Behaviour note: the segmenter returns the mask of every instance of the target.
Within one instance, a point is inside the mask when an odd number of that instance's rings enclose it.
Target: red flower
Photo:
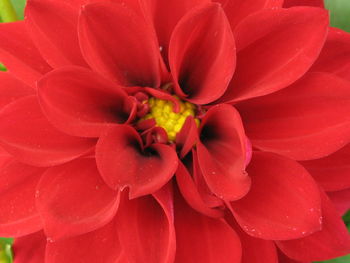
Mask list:
[[[192,262],[303,262],[337,257],[350,251],[350,238],[336,208],[343,211],[349,207],[348,198],[338,198],[349,193],[350,182],[346,175],[350,168],[347,160],[350,136],[349,34],[328,27],[328,15],[324,9],[312,7],[282,8],[283,0],[234,0],[228,1],[186,0],[72,1],[28,0],[25,22],[0,24],[0,58],[10,71],[0,74],[2,94],[0,101],[0,160],[1,200],[0,235],[15,237],[15,263],[45,262],[54,263],[66,262]],[[300,4],[295,1],[285,1],[285,7]]]

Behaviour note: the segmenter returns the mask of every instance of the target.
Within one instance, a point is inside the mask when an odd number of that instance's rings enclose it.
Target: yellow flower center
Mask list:
[[[155,121],[157,126],[163,128],[167,133],[169,141],[175,141],[176,135],[182,128],[188,116],[192,116],[195,117],[195,105],[188,102],[184,102],[180,100],[177,96],[173,96],[179,101],[180,106],[180,110],[177,114],[173,110],[173,104],[171,101],[159,99],[153,97],[143,103],[148,103],[150,108],[150,112],[145,116],[141,119],[144,120],[153,118]],[[194,119],[198,127],[200,122],[196,117]]]

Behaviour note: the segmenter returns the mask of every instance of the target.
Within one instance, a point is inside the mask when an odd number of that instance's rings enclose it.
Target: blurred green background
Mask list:
[[[350,0],[325,0],[326,8],[330,11],[331,23],[332,27],[337,27],[349,32],[350,32]],[[0,238],[0,263],[12,263],[12,258],[11,247],[13,240],[9,238]],[[18,18],[23,20],[23,12],[26,0],[10,0],[12,3]],[[350,263],[350,255],[340,258],[327,261],[324,261],[324,263]],[[344,220],[347,225],[350,233],[350,212],[344,216]],[[5,70],[5,69],[0,63],[0,70]],[[0,19],[1,22],[1,16]]]

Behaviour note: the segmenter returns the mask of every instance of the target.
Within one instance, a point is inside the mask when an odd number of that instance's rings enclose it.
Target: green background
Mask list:
[[[350,0],[325,0],[327,10],[330,10],[331,21],[331,25],[342,29],[350,32]],[[8,263],[12,262],[12,257],[10,248],[12,244],[13,240],[8,238],[0,238],[0,263]],[[23,12],[26,0],[11,0],[18,16],[21,19],[23,19]],[[327,261],[324,261],[324,263],[350,263],[350,255],[340,258]],[[345,217],[344,215],[344,220],[348,227],[350,232],[350,211]],[[0,70],[4,70],[3,66],[0,63]]]

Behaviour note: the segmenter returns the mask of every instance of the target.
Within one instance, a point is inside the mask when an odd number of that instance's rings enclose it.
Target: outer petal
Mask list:
[[[286,9],[265,10],[254,14],[246,18],[236,29],[234,33],[238,51],[236,72],[230,85],[223,97],[220,101],[230,102],[243,100],[268,94],[284,88],[299,79],[311,66],[317,58],[323,46],[328,30],[328,16],[327,11],[318,8],[302,7]]]
[[[345,255],[350,253],[350,236],[347,229],[338,213],[332,205],[328,198],[324,193],[322,196],[322,213],[323,217],[322,224],[322,230],[315,233],[307,237],[301,239],[277,242],[279,247],[287,256],[296,260],[305,261],[318,261],[325,260]]]
[[[196,104],[204,104],[209,103],[217,99],[224,93],[233,74],[235,67],[235,45],[233,36],[229,24],[222,8],[217,4],[212,3],[194,9],[181,19],[174,30],[171,38],[169,50],[169,59],[170,67],[175,83],[175,90],[177,94]]]
[[[34,94],[34,90],[17,79],[13,77],[10,73],[6,72],[0,72],[0,95],[1,93],[0,102],[0,109],[1,109],[6,105],[10,103],[19,98],[33,94]]]
[[[36,81],[40,78],[41,75],[51,70],[51,68],[41,56],[31,39],[23,22],[16,22],[12,23],[0,23],[0,61],[5,64],[8,70],[17,77],[29,85],[34,86]]]
[[[147,25],[142,17],[136,15],[132,9],[128,8],[125,4],[104,2],[87,5],[83,8],[79,24],[79,34],[81,46],[84,56],[91,67],[97,71],[110,78],[117,81],[121,84],[129,86],[143,86],[158,87],[160,83],[159,56],[159,48],[151,28]]]
[[[346,189],[350,187],[350,162],[349,164],[350,156],[350,144],[349,144],[338,151],[326,157],[320,159],[302,162],[302,164],[322,187],[326,191],[337,191]]]
[[[340,215],[344,215],[350,208],[350,188],[345,190],[340,191],[330,192],[327,193],[328,196],[332,202],[335,208],[339,211]]]
[[[324,0],[284,0],[283,8],[284,7],[288,8],[286,7],[301,6],[307,6],[322,7],[323,9],[324,5]]]
[[[320,230],[321,226],[320,220],[321,214],[320,194],[317,185],[305,169],[295,161],[271,153],[261,152],[255,152],[251,162],[247,170],[252,179],[252,186],[248,194],[240,200],[231,203],[236,220],[247,233],[252,236],[269,240],[284,240],[298,238],[314,232]]]
[[[85,69],[76,67],[68,67],[53,71],[48,74],[38,83],[39,91],[39,100],[46,115],[53,125],[66,133],[77,136],[98,137],[101,133],[108,123],[124,123],[129,118],[128,114],[125,110],[125,102],[127,98],[127,93],[114,83],[104,79],[97,74]]]
[[[226,200],[235,200],[240,198],[246,194],[250,187],[250,179],[245,171],[246,147],[246,139],[242,123],[238,112],[232,106],[222,104],[211,108],[206,114],[202,121],[200,129],[200,140],[197,144],[198,159],[201,170],[210,190],[219,197]]]
[[[46,256],[45,263],[60,263],[69,261],[70,262],[81,262],[85,263],[89,262],[100,263],[114,263],[118,262],[125,263],[129,261],[119,261],[122,253],[121,245],[119,241],[117,231],[118,225],[115,219],[105,226],[89,233],[71,238],[54,242],[48,242],[46,249]]]
[[[1,208],[0,213],[0,236],[15,237],[26,235],[37,231],[42,228],[41,219],[35,207],[35,190],[38,182],[45,169],[33,167],[18,162],[12,159],[10,159],[2,164],[0,168],[0,196],[1,194],[0,204]]]
[[[132,263],[144,262],[161,263],[170,263],[174,262],[175,250],[175,236],[173,208],[173,199],[171,190],[169,186],[154,194],[154,198],[150,196],[143,197],[132,200],[125,199],[122,203],[117,215],[118,228],[119,238],[129,262]]]
[[[110,127],[100,138],[96,150],[96,156],[97,164],[102,176],[108,185],[114,189],[123,189],[127,186],[130,190],[129,194],[130,198],[135,198],[144,195],[154,193],[167,183],[174,174],[177,168],[178,160],[176,153],[171,147],[163,144],[154,144],[149,148],[143,150],[142,141],[138,133],[132,127],[125,125],[119,125],[114,127]]]
[[[330,29],[324,48],[323,48],[319,57],[313,66],[309,71],[322,72],[328,72],[333,73],[337,75],[350,81],[350,34],[339,29],[335,28],[330,28]]]
[[[247,0],[243,1],[239,0],[214,0],[222,4],[229,21],[232,29],[233,29],[245,18],[251,14],[259,11],[264,9],[273,8],[277,8],[282,7],[283,0]]]
[[[59,67],[72,64],[76,65],[87,66],[81,54],[78,39],[77,33],[78,13],[69,5],[61,1],[49,0],[44,1],[40,0],[28,0],[26,7],[25,14],[26,18],[25,21],[31,34],[33,39],[41,53],[49,64],[53,67]]]
[[[277,262],[282,263],[307,263],[305,262],[296,261],[294,260],[289,258],[279,250],[278,249],[279,253],[279,258],[278,256],[279,261]],[[307,262],[310,263],[312,262]]]
[[[190,263],[194,262],[209,263],[225,263],[240,262],[241,258],[241,246],[239,238],[233,229],[223,220],[210,218],[200,214],[191,209],[184,201],[181,196],[177,193],[177,199],[175,203],[175,224],[177,244],[176,258],[175,263]]]
[[[41,231],[33,234],[18,238],[15,239],[13,247],[13,251],[15,256],[14,263],[45,263],[45,256],[46,238],[43,232]]]
[[[287,88],[274,94],[244,103],[238,107],[244,121],[246,131],[253,144],[254,147],[267,151],[271,151],[299,160],[304,160],[320,158],[325,156],[337,150],[347,144],[350,140],[350,117],[348,113],[350,110],[350,83],[333,75],[326,73],[311,73],[306,75],[299,81]]]
[[[44,174],[37,188],[37,205],[43,220],[45,233],[50,239],[55,240],[86,233],[101,227],[110,221],[116,213],[119,202],[119,193],[112,190],[104,183],[97,170],[95,159],[86,158],[74,161],[64,165],[50,168]]]
[[[7,151],[23,162],[36,166],[49,166],[67,162],[84,154],[90,150],[95,145],[95,140],[89,139],[83,139],[66,135],[56,130],[47,120],[42,113],[39,105],[36,96],[29,96],[18,100],[6,106],[0,113],[0,145]]]

